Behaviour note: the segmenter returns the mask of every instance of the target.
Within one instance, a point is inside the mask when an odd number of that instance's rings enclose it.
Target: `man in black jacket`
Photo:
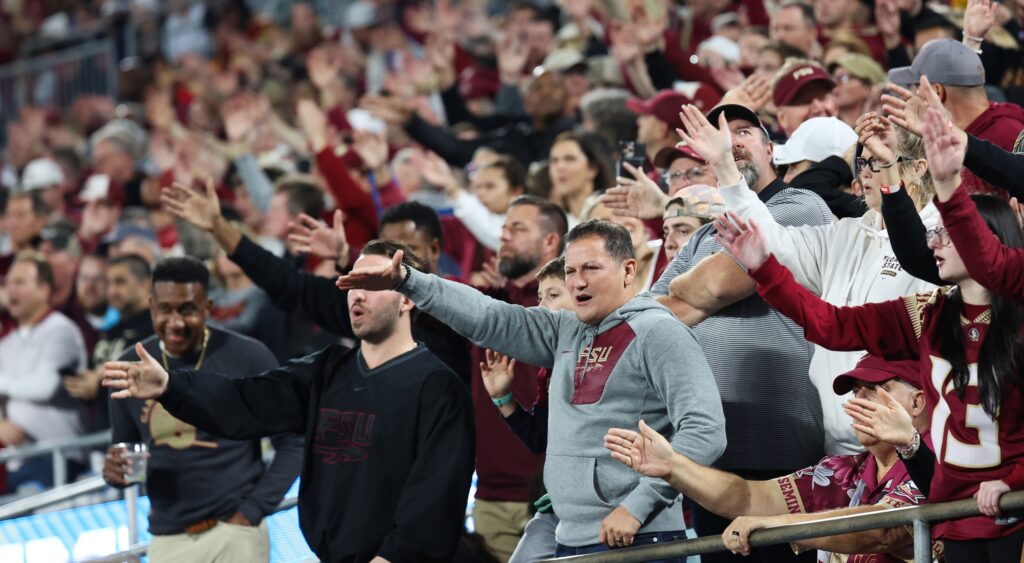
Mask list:
[[[360,345],[356,350],[334,345],[253,378],[233,379],[191,369],[168,370],[139,346],[140,362],[111,362],[105,366],[104,385],[113,389],[112,399],[154,399],[176,417],[216,434],[238,439],[280,432],[305,432],[306,444],[299,501],[300,526],[310,547],[323,562],[451,562],[459,541],[474,461],[474,428],[469,393],[449,368],[413,338],[411,330],[414,304],[396,291],[351,290],[347,295],[349,320]],[[373,267],[389,263],[398,250],[403,250],[411,268],[424,267],[400,244],[375,240],[365,246],[356,266]]]
[[[178,217],[211,234],[232,261],[237,264],[252,281],[266,293],[278,308],[285,312],[300,311],[319,327],[339,336],[354,339],[345,293],[337,291],[333,280],[298,270],[293,264],[272,254],[244,235],[221,214],[220,202],[212,186],[202,193],[177,185],[165,191],[162,200],[166,208]],[[466,340],[428,315],[420,315],[412,322],[413,338],[423,343],[469,385],[470,367],[469,347]],[[343,261],[338,264],[339,269],[345,268],[349,255],[341,221],[341,211],[335,211],[333,228],[324,228],[307,215],[300,216],[300,230],[308,236],[299,242],[298,248],[322,256],[332,256]],[[408,231],[409,238],[398,238],[401,243],[417,242],[425,230],[414,224]],[[399,215],[396,226],[416,222]],[[436,273],[435,260],[429,262],[425,271]],[[381,223],[382,230],[389,225]]]

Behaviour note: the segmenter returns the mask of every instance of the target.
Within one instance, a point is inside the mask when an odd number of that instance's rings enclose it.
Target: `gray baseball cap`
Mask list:
[[[921,76],[926,76],[931,83],[953,86],[981,86],[985,84],[985,73],[983,65],[978,54],[960,42],[952,39],[938,39],[927,42],[918,53],[909,67],[892,68],[888,73],[889,82],[906,87],[919,83]]]

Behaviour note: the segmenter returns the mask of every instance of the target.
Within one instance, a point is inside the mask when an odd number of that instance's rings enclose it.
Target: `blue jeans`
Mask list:
[[[670,532],[661,532],[643,533],[635,535],[632,546],[649,545],[667,542],[678,541],[687,539],[685,531],[674,531]],[[609,551],[611,548],[604,544],[596,544],[578,547],[572,547],[558,544],[556,551],[556,557],[562,557],[595,553]],[[684,556],[679,558],[656,560],[651,561],[647,563],[686,563],[687,558]]]

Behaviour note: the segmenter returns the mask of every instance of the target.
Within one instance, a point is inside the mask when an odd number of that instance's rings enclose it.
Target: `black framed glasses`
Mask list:
[[[928,244],[931,244],[933,240],[937,238],[940,246],[948,246],[951,242],[948,231],[943,227],[937,227],[935,228],[931,228],[926,231],[926,240]]]
[[[878,173],[880,170],[889,168],[901,162],[909,160],[909,159],[899,154],[893,162],[886,164],[882,164],[880,160],[873,156],[867,159],[858,156],[855,160],[855,173],[859,176],[864,169],[868,169],[873,173]]]

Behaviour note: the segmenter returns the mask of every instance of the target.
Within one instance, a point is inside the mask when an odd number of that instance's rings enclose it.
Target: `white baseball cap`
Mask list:
[[[63,182],[64,180],[64,175],[59,165],[54,161],[48,158],[38,158],[28,163],[22,172],[21,183],[21,189],[26,192],[36,190],[49,188]]]
[[[857,141],[858,137],[851,127],[836,117],[815,117],[803,122],[784,145],[775,145],[773,155],[773,161],[775,165],[790,164],[803,161],[819,162],[831,156],[843,156]]]

